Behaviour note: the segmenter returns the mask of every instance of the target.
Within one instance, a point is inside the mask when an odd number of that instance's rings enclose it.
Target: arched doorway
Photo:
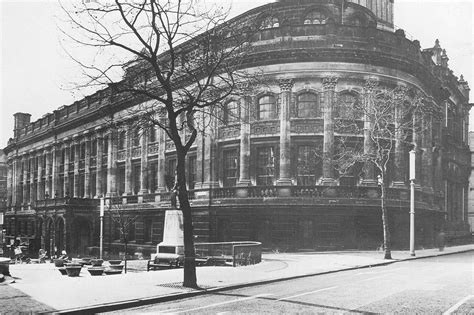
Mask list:
[[[65,249],[65,237],[64,239],[65,231],[65,225],[64,218],[62,217],[58,217],[56,221],[55,228],[55,244],[58,251],[60,252]]]
[[[84,217],[76,217],[73,221],[71,227],[71,232],[70,236],[71,240],[71,245],[70,249],[71,253],[76,255],[83,256],[87,254],[86,248],[92,246],[92,223]]]
[[[52,218],[48,217],[45,221],[45,226],[44,245],[44,249],[47,251],[47,255],[51,257],[55,254],[54,251],[54,223]]]

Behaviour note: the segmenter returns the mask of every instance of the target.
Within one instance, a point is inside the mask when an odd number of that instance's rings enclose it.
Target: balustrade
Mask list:
[[[117,160],[120,161],[124,161],[126,157],[126,150],[121,150],[117,152]]]
[[[311,199],[318,199],[324,202],[335,200],[339,200],[343,203],[349,202],[354,204],[356,200],[365,200],[373,205],[375,201],[380,198],[380,187],[368,187],[356,186],[352,187],[342,186],[260,186],[238,187],[229,187],[198,189],[188,191],[188,197],[191,201],[211,199],[211,200],[224,199],[234,199],[238,198],[237,190],[248,189],[247,199],[255,200],[267,198],[284,199],[292,198]],[[138,195],[132,195],[116,197],[114,203],[124,204],[151,203],[160,203],[169,205],[171,202],[171,192],[154,193],[145,194],[139,197]],[[53,198],[55,199],[37,200],[34,205],[38,208],[71,205],[86,206],[97,207],[100,199],[70,198]],[[443,198],[433,196],[432,194],[418,191],[415,195],[416,202],[429,205],[430,209],[438,210],[442,209]],[[386,201],[398,201],[409,202],[409,189],[387,188],[386,193]],[[290,191],[290,195],[282,197],[278,194],[281,189]]]

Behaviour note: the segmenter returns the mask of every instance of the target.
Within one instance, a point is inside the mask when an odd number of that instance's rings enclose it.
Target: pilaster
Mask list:
[[[84,197],[86,198],[90,198],[91,196],[91,189],[90,180],[91,172],[90,168],[91,150],[91,136],[86,134],[85,139],[85,159],[84,163],[85,167],[84,172]]]
[[[70,150],[70,146],[71,144],[70,139],[66,138],[65,140],[64,138],[64,170],[63,193],[63,197],[69,197],[71,196],[71,192],[69,190],[69,172]]]
[[[116,181],[117,173],[117,138],[117,133],[115,129],[110,129],[109,132],[108,142],[107,171],[107,197],[117,196],[117,185]]]
[[[334,176],[334,171],[332,159],[334,152],[334,131],[333,112],[335,93],[335,88],[339,79],[335,77],[327,77],[322,80],[324,92],[324,100],[323,115],[324,119],[323,156],[323,172],[322,185],[335,185],[336,183]]]
[[[126,150],[125,159],[125,190],[124,195],[132,195],[132,161],[132,126],[128,124],[127,124],[125,128],[126,128],[125,150]]]
[[[80,157],[80,153],[81,149],[80,140],[78,135],[75,135],[73,139],[74,151],[74,179],[73,194],[74,198],[78,198],[83,196],[79,196],[80,188],[80,182],[79,178],[80,174],[79,173]]]
[[[368,114],[374,105],[374,97],[375,91],[378,86],[378,81],[370,79],[366,81],[365,88],[365,96],[364,100],[365,104],[364,123],[364,155],[368,156],[373,154],[374,150],[374,144],[371,138],[372,127],[372,123]],[[366,161],[363,166],[364,176],[361,184],[364,186],[377,186],[378,183],[375,174],[375,167],[371,161]]]
[[[250,170],[250,108],[252,101],[252,95],[251,97],[248,92],[242,97],[241,116],[240,145],[240,157],[239,176],[239,180],[236,186],[243,186],[243,187],[251,185],[249,168]]]
[[[277,181],[277,185],[282,186],[288,186],[292,184],[290,172],[290,139],[290,104],[291,96],[293,85],[293,80],[289,79],[283,79],[279,81],[280,91],[280,152],[280,167],[279,178]]]
[[[140,140],[141,148],[141,165],[140,172],[141,170],[140,177],[140,190],[139,194],[142,195],[149,193],[148,192],[147,186],[148,180],[148,132],[144,127],[143,130],[142,135]]]
[[[44,150],[40,150],[42,151],[38,151],[37,158],[38,163],[37,174],[37,179],[36,196],[36,200],[40,200],[44,199],[43,195],[44,193],[44,189],[42,186],[42,181],[43,163],[43,159],[45,159]]]
[[[100,129],[96,129],[97,151],[96,149],[97,154],[96,159],[96,198],[99,198],[103,196],[103,176],[107,176],[105,175],[102,169],[103,167],[103,156],[104,152],[103,147],[103,143],[104,141],[102,133]]]
[[[34,151],[30,151],[30,156],[29,163],[30,167],[29,171],[30,175],[30,184],[29,199],[28,204],[29,202],[30,206],[33,204],[36,199],[36,194],[35,179],[34,172],[36,161],[36,152]]]

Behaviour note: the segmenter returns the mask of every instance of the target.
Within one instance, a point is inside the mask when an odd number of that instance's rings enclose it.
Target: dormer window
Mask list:
[[[322,24],[326,24],[327,18],[327,16],[323,13],[319,11],[311,11],[305,16],[304,20],[304,24],[306,25],[313,24],[317,24],[321,25]]]
[[[280,26],[279,19],[270,15],[262,20],[261,27],[263,29],[265,29],[276,28]]]

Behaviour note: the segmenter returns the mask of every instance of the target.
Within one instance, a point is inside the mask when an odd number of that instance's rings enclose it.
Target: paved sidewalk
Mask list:
[[[91,277],[84,267],[79,277],[74,278],[61,275],[52,264],[10,265],[10,271],[16,282],[8,285],[0,285],[0,303],[6,310],[38,312],[72,312],[87,309],[91,312],[118,309],[128,306],[137,306],[149,303],[175,299],[204,293],[208,291],[220,290],[230,287],[243,286],[279,280],[357,268],[370,267],[406,260],[470,251],[474,251],[474,245],[466,245],[446,248],[442,253],[437,249],[418,250],[415,257],[411,257],[407,251],[396,251],[392,253],[393,260],[383,260],[383,252],[365,252],[355,251],[296,253],[278,253],[264,254],[262,264],[235,268],[229,267],[198,267],[197,271],[198,283],[203,290],[193,290],[182,287],[183,269],[177,269],[146,272],[146,261],[129,261],[130,270],[127,274]],[[23,299],[10,299],[7,294],[16,294]]]

